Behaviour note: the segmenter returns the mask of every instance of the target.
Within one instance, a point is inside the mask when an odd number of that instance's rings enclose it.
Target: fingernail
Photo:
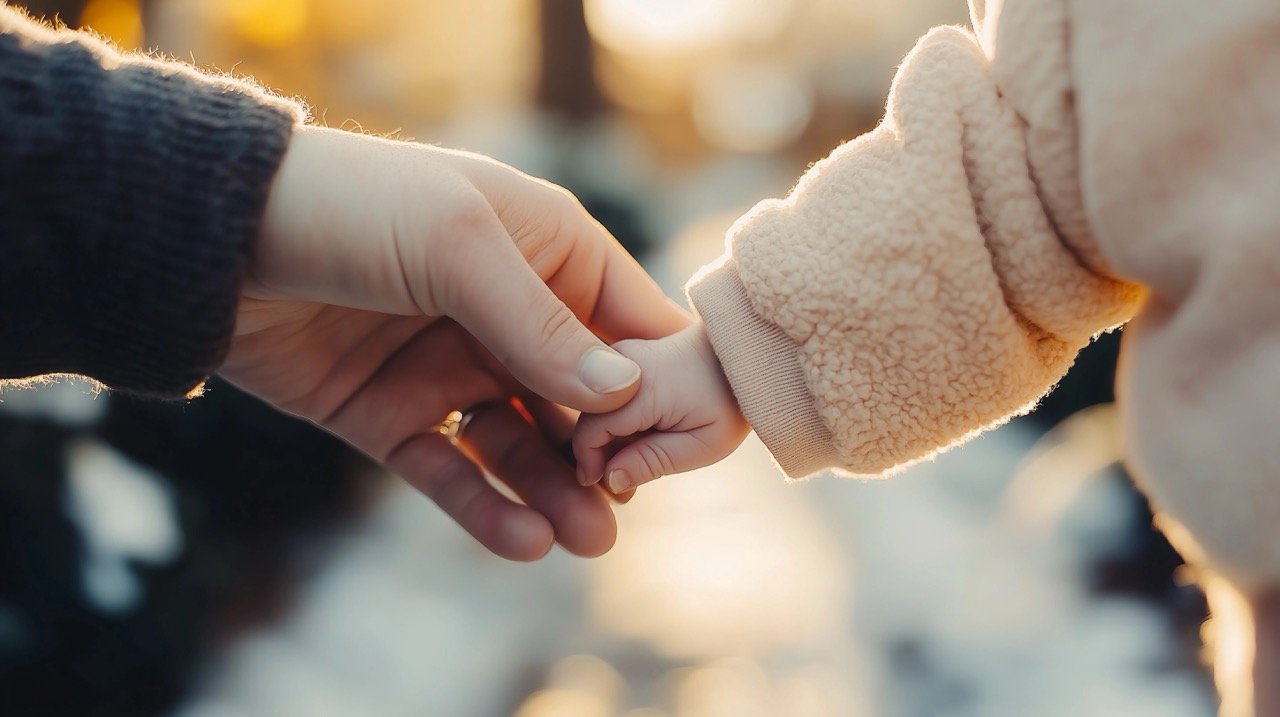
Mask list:
[[[616,494],[625,492],[631,489],[632,484],[626,472],[620,469],[615,469],[609,473],[606,481],[610,491]]]
[[[641,377],[641,370],[637,364],[612,350],[597,347],[588,352],[582,360],[579,369],[579,375],[584,384],[593,391],[600,394],[607,394],[617,392],[634,384]]]
[[[578,467],[576,470],[576,478],[578,483],[582,486],[588,486],[590,483],[590,481],[582,467]]]
[[[614,496],[615,502],[619,504],[626,504],[632,500],[638,491],[632,490]]]

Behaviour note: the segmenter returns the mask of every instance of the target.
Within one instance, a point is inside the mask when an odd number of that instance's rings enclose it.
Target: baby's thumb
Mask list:
[[[623,448],[606,465],[605,483],[609,490],[616,494],[625,492],[661,477],[693,470],[706,466],[706,445],[692,434],[686,432],[654,433],[642,437]]]

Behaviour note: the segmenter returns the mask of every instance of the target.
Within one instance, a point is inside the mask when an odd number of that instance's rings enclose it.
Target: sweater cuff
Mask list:
[[[710,340],[745,417],[787,476],[796,479],[840,465],[832,434],[819,415],[800,361],[801,346],[780,328],[762,318],[754,309],[744,284],[731,257],[725,257],[719,263],[704,270],[687,287],[689,299],[704,323]]]
[[[147,113],[155,117],[151,127],[137,127],[129,122],[108,122],[106,142],[127,149],[149,167],[109,187],[107,201],[132,202],[150,226],[135,232],[115,263],[121,278],[138,282],[124,304],[86,315],[85,336],[98,343],[91,354],[100,358],[96,370],[111,388],[172,398],[201,392],[204,380],[221,365],[230,346],[245,268],[258,234],[270,188],[294,130],[304,115],[299,105],[269,95],[250,84],[147,65],[116,71],[122,99],[114,112],[144,124]]]
[[[274,97],[250,83],[201,74],[182,64],[120,54],[82,33],[51,31],[0,6],[0,207],[0,232],[7,258],[0,270],[0,378],[22,378],[55,373],[80,373],[127,392],[174,398],[194,393],[225,358],[234,324],[240,285],[272,183],[294,128],[305,116],[300,105]]]

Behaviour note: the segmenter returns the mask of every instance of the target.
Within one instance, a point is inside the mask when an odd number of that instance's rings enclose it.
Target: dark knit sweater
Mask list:
[[[50,30],[0,3],[0,378],[23,378],[55,373],[88,375],[115,389],[175,398],[196,389],[224,358],[233,326],[239,286],[250,247],[256,235],[270,185],[294,127],[302,118],[302,109],[242,82],[202,75],[182,65],[118,53],[83,33]]]

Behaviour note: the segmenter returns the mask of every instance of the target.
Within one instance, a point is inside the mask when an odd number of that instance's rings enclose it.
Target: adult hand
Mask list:
[[[626,337],[656,338],[682,329],[690,320],[566,191],[478,155],[318,128],[302,128],[295,135],[273,186],[240,307],[231,352],[221,371],[227,379],[286,411],[316,422],[396,472],[434,501],[491,551],[510,559],[540,558],[556,540],[573,553],[598,556],[611,546],[617,527],[601,492],[582,488],[552,442],[567,438],[571,420],[563,407],[601,413],[624,405],[638,389],[639,369],[603,343]],[[471,421],[457,447],[436,429],[450,411],[497,403]],[[509,485],[526,505],[510,501],[485,481],[482,468]],[[541,420],[531,424],[504,400],[521,396]]]

